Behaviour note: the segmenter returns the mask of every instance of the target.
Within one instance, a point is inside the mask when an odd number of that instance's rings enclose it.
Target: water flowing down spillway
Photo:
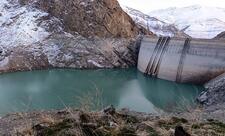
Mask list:
[[[0,115],[12,112],[26,111],[37,110],[62,109],[66,106],[71,106],[77,108],[84,102],[87,102],[87,99],[91,99],[91,104],[96,104],[96,101],[101,102],[102,106],[107,106],[113,104],[117,109],[125,108],[129,108],[132,110],[143,112],[155,113],[159,110],[168,112],[172,112],[173,110],[182,109],[184,105],[193,105],[195,98],[203,88],[199,86],[184,84],[179,84],[172,82],[146,77],[135,69],[116,69],[114,70],[54,70],[36,71],[5,74],[0,75]],[[94,111],[98,107],[92,107]],[[97,95],[98,93],[98,97],[92,97]]]

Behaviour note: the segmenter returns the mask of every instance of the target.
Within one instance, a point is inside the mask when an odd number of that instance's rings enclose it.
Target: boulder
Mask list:
[[[174,136],[190,136],[190,134],[189,134],[184,130],[182,126],[176,126],[175,131],[175,132]]]

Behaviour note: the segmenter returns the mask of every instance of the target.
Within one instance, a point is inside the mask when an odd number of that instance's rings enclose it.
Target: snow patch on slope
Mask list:
[[[90,63],[95,66],[99,68],[103,68],[103,66],[97,62],[93,60],[89,60],[86,62]]]
[[[7,57],[2,60],[0,60],[0,67],[2,67],[7,66],[7,65],[9,62],[9,58]]]
[[[41,41],[50,35],[51,34],[44,29],[46,28],[41,27],[41,25],[38,20],[46,16],[48,16],[48,13],[43,12],[37,9],[25,6],[20,6],[18,2],[19,1],[11,0],[1,0],[0,3],[0,45],[3,46],[10,46],[27,45],[40,41]]]
[[[43,51],[47,57],[48,59],[49,64],[53,65],[51,66],[56,66],[57,64],[56,59],[57,61],[57,58],[61,52],[60,49],[60,45],[57,45],[53,43],[51,43],[47,46],[43,46]]]
[[[174,25],[180,30],[184,30],[185,33],[195,38],[206,38],[210,39],[215,37],[218,34],[224,31],[225,31],[225,9],[213,7],[204,7],[196,5],[194,6],[187,7],[181,8],[171,8],[150,12],[149,15],[157,18],[163,21],[172,25]]]

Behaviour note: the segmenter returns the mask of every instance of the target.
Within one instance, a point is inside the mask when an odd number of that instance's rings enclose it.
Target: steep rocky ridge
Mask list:
[[[150,34],[152,33],[143,28],[136,25],[134,21],[122,10],[116,0],[109,1],[107,0],[92,0],[88,1],[84,0],[71,0],[67,1],[61,0],[52,0],[48,1],[42,0],[2,0],[0,3],[0,59],[0,73],[6,72],[30,70],[36,69],[51,68],[103,68],[126,67],[135,66],[137,62],[137,57],[140,35],[143,34]]]

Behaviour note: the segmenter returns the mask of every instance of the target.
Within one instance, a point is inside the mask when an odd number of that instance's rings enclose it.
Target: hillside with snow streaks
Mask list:
[[[41,69],[56,68],[125,68],[136,65],[137,61],[137,54],[139,34],[151,35],[153,33],[141,27],[137,26],[133,20],[122,9],[117,1],[118,0],[100,0],[96,1],[90,0],[50,0],[0,0],[0,73]]]
[[[133,20],[138,24],[142,26],[148,30],[152,32],[158,36],[168,36],[172,37],[177,36],[185,36],[185,34],[184,34],[177,29],[177,28],[172,25],[159,20],[158,19],[145,14],[140,11],[137,10],[126,6],[122,6],[123,10],[132,17]]]
[[[149,15],[154,17],[165,22],[176,26],[179,30],[183,30],[184,32],[192,37],[197,38],[205,38],[209,39],[213,38],[220,33],[224,31],[225,31],[225,9],[213,7],[204,7],[196,5],[195,6],[191,6],[182,8],[171,8],[160,10],[150,12]]]
[[[48,17],[48,13],[46,13],[37,9],[26,6],[21,6],[17,0],[1,0],[0,5],[0,36],[1,34],[0,41],[0,45],[3,46],[10,46],[27,45],[40,41],[41,41],[46,38],[51,34],[46,30],[50,22],[58,22],[60,21],[55,18],[49,18],[51,19],[45,21],[43,18]],[[58,28],[60,31],[60,26]]]

